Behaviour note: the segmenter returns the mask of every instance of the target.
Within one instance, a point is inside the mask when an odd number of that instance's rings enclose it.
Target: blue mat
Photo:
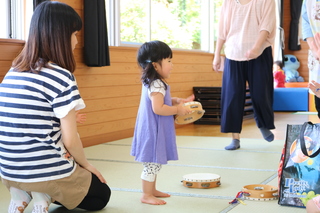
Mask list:
[[[308,110],[309,101],[308,88],[275,88],[274,91],[274,102],[273,107],[274,111],[308,111],[309,109]]]

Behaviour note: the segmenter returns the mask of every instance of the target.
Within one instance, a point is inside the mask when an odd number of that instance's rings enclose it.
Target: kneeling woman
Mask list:
[[[18,57],[14,60],[11,68],[0,85],[0,172],[4,185],[10,190],[11,198],[8,213],[21,213],[33,198],[34,204],[32,213],[43,212],[48,212],[48,206],[52,201],[69,209],[80,208],[87,210],[99,210],[105,207],[109,201],[111,192],[104,178],[98,170],[86,160],[81,140],[77,134],[76,111],[84,108],[85,104],[79,93],[75,78],[73,74],[75,67],[75,62],[73,51],[77,42],[76,34],[82,27],[81,19],[74,9],[65,4],[52,1],[47,1],[38,5],[35,10],[31,22],[29,36],[24,48]]]

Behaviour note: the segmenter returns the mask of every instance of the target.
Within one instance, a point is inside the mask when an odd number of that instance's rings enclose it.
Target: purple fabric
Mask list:
[[[133,140],[132,144],[131,155],[135,156],[135,160],[139,162],[152,162],[162,164],[167,164],[167,160],[178,160],[175,131],[174,120],[174,116],[163,116],[155,114],[152,109],[152,105],[151,101],[148,96],[148,89],[146,86],[142,86],[142,91],[140,103],[135,128]],[[170,89],[169,84],[164,99],[164,103],[167,105],[172,106],[172,102],[170,93]]]

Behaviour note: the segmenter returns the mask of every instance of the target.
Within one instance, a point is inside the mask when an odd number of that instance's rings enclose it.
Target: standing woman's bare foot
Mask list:
[[[172,195],[156,190],[155,190],[153,194],[155,197],[169,197]]]
[[[159,199],[152,195],[143,195],[141,198],[141,202],[144,203],[154,205],[163,205],[167,203],[163,200]]]

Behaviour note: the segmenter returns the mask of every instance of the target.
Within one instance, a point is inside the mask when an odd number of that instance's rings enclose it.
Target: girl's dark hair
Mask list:
[[[75,31],[79,31],[82,27],[82,21],[80,17],[73,8],[66,4],[55,1],[45,1],[36,7],[30,23],[29,36],[23,49],[13,62],[12,65],[16,71],[30,71],[36,73],[43,67],[49,67],[48,62],[52,62],[72,72],[74,72],[76,66],[71,43],[71,36]]]
[[[137,60],[139,65],[142,69],[142,73],[141,80],[142,81],[145,86],[146,84],[149,88],[151,86],[150,85],[154,80],[159,79],[164,83],[166,89],[166,85],[164,82],[164,80],[158,73],[155,69],[152,63],[152,62],[156,62],[160,64],[161,67],[161,62],[163,59],[170,58],[173,56],[171,48],[165,43],[164,42],[155,40],[155,41],[146,42],[139,48],[137,56]]]
[[[275,61],[274,64],[278,65],[280,68],[281,70],[283,68],[283,64],[282,61]]]

